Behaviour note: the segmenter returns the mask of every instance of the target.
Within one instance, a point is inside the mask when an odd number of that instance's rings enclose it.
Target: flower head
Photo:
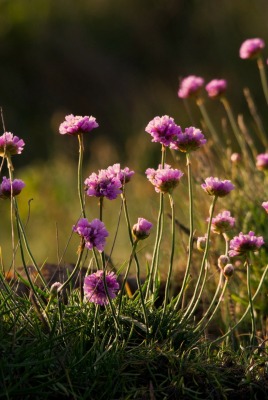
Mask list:
[[[21,154],[22,151],[25,144],[23,140],[18,138],[19,137],[15,136],[10,132],[6,132],[1,136],[0,137],[0,156],[4,158],[5,155],[10,156],[17,154]]]
[[[143,218],[138,218],[138,222],[133,226],[132,231],[134,236],[136,240],[142,240],[146,238],[150,235],[150,231],[152,227],[152,223],[147,220]]]
[[[152,142],[156,142],[160,143],[165,146],[169,146],[173,149],[173,143],[181,132],[181,128],[174,122],[174,119],[166,115],[160,117],[158,116],[151,120],[147,126],[146,125],[145,131],[149,133],[153,137]]]
[[[268,170],[268,153],[263,153],[258,155],[257,154],[256,161],[256,165],[257,169],[265,171],[266,170]]]
[[[222,211],[224,212],[218,214],[215,218],[212,218],[211,230],[215,233],[220,234],[224,233],[230,230],[234,227],[235,223],[235,218],[231,217],[231,213],[228,211]],[[209,220],[210,219],[206,220],[209,221]]]
[[[17,196],[25,186],[25,184],[22,180],[18,179],[14,179],[11,184],[11,182],[9,178],[3,177],[2,184],[1,182],[0,189],[0,198],[4,199],[8,199],[12,197],[10,196]]]
[[[180,134],[174,144],[177,149],[183,152],[189,152],[197,150],[199,148],[207,142],[207,141],[202,133],[199,129],[193,127],[189,127],[185,129],[185,131]]]
[[[205,88],[207,92],[209,97],[213,98],[217,98],[224,94],[227,88],[227,81],[223,79],[214,79],[207,84]]]
[[[182,80],[178,91],[178,97],[181,98],[187,98],[198,94],[198,93],[204,84],[204,80],[203,78],[192,75],[190,75]]]
[[[156,192],[167,193],[171,193],[176,186],[178,185],[180,180],[183,175],[183,174],[180,170],[176,169],[172,169],[170,165],[166,164],[165,165],[163,169],[159,164],[159,168],[156,170],[152,168],[148,168],[145,173],[146,173],[148,180],[155,186],[155,190]]]
[[[241,231],[239,235],[234,237],[230,242],[230,246],[229,255],[231,257],[243,255],[247,253],[252,251],[254,252],[258,250],[264,243],[263,237],[261,236],[257,237],[253,231],[251,231],[247,234],[243,234]]]
[[[95,128],[99,126],[96,120],[97,119],[92,116],[83,116],[85,117],[79,116],[75,116],[72,114],[65,116],[65,120],[64,122],[60,124],[59,131],[60,134],[68,134],[73,136],[77,135],[81,133],[85,133],[89,132]]]
[[[99,305],[104,306],[108,304],[108,295],[110,299],[115,298],[118,290],[119,290],[119,284],[115,275],[114,272],[110,272],[106,273],[105,277],[107,292],[109,293],[106,293],[104,282],[104,273],[102,270],[98,270],[98,271],[92,274],[85,277],[84,282],[84,294],[86,299],[91,302]]]
[[[242,43],[242,44],[239,51],[240,57],[240,58],[245,59],[250,59],[254,58],[259,55],[259,54],[264,47],[265,47],[265,43],[262,39],[258,38],[251,38],[253,39],[248,39]]]
[[[197,249],[202,252],[204,252],[207,244],[207,234],[204,234],[206,235],[201,237],[201,236],[197,238]]]
[[[209,177],[205,179],[205,183],[200,186],[210,195],[213,196],[223,197],[227,195],[230,191],[234,189],[234,185],[228,180],[220,180],[216,177]]]
[[[220,255],[218,259],[218,266],[220,269],[224,269],[224,268],[230,261],[229,257],[225,255]]]
[[[122,193],[122,184],[119,178],[113,175],[107,170],[99,170],[99,174],[93,173],[85,180],[86,192],[87,196],[105,197],[110,200],[116,199],[117,196]]]
[[[268,214],[268,200],[267,202],[263,202],[262,205],[262,206]]]
[[[83,218],[78,221],[76,225],[73,226],[73,231],[75,232],[84,239],[86,247],[91,250],[95,246],[100,253],[104,250],[106,240],[105,238],[109,235],[107,231],[103,222],[98,219],[95,219],[90,222],[85,218]]]
[[[229,278],[233,275],[234,271],[234,267],[233,265],[229,263],[229,264],[226,265],[223,269],[224,276],[228,279]]]
[[[134,174],[135,172],[130,170],[127,166],[123,169],[121,169],[120,163],[117,163],[112,166],[109,166],[107,169],[107,174],[108,174],[112,177],[118,178],[120,181],[122,186],[123,185],[129,182],[131,178]]]

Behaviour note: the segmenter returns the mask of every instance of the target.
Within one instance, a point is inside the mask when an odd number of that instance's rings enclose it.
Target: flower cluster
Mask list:
[[[263,153],[258,155],[257,154],[256,161],[256,165],[257,169],[261,170],[263,171],[268,170],[268,153]]]
[[[216,217],[212,218],[211,230],[215,233],[220,234],[222,234],[230,230],[234,227],[235,223],[235,218],[231,217],[231,215],[230,211],[222,211],[224,212],[218,214]],[[206,220],[209,221],[209,220],[210,219]]]
[[[156,170],[152,168],[148,168],[145,173],[146,173],[148,179],[155,187],[155,191],[159,193],[159,192],[164,193],[171,193],[175,187],[179,184],[180,179],[182,178],[183,174],[180,170],[176,169],[172,169],[170,165],[166,164],[165,165],[163,169],[159,164],[159,168]]]
[[[265,46],[265,42],[262,39],[258,38],[251,38],[253,39],[248,39],[242,43],[242,44],[239,51],[240,58],[245,59],[250,59],[254,58],[259,55],[259,54]]]
[[[119,178],[113,174],[112,174],[107,170],[101,169],[103,170],[99,170],[98,174],[93,173],[85,180],[85,184],[86,194],[89,196],[94,196],[99,198],[104,197],[110,200],[116,199],[118,195],[122,193],[122,184]]]
[[[15,136],[10,132],[6,132],[1,136],[0,137],[0,156],[4,157],[5,156],[11,156],[17,154],[21,154],[22,151],[25,144],[23,140],[18,138],[19,137]]]
[[[99,126],[97,122],[96,123],[96,118],[87,116],[81,117],[83,116],[74,116],[73,114],[69,114],[71,115],[66,116],[64,122],[60,124],[59,131],[60,134],[66,134],[74,136],[78,135],[78,134],[90,132],[90,131]]]
[[[107,231],[103,222],[98,219],[95,219],[90,222],[85,218],[81,218],[73,228],[74,233],[75,232],[84,239],[86,247],[91,250],[94,246],[100,252],[104,251],[105,243],[105,239],[108,235],[108,231]]]
[[[193,127],[189,127],[185,129],[185,131],[180,134],[174,144],[174,147],[182,152],[189,152],[197,150],[199,148],[207,142],[207,141],[202,133],[199,129]]]
[[[166,115],[161,117],[158,116],[151,120],[147,126],[146,125],[145,131],[149,133],[153,137],[152,142],[156,142],[160,143],[165,146],[169,146],[173,149],[173,143],[178,137],[181,132],[181,128],[174,122],[174,119]]]
[[[136,240],[142,240],[146,238],[150,235],[150,231],[152,227],[152,223],[147,220],[143,218],[138,218],[138,222],[133,226],[132,230],[133,236],[134,236]]]
[[[230,193],[230,191],[234,189],[234,185],[228,180],[220,180],[216,177],[209,177],[205,179],[205,183],[200,186],[211,196],[223,197]]]
[[[104,306],[108,304],[108,295],[110,299],[115,298],[118,290],[119,290],[119,284],[116,275],[112,272],[107,273],[104,277],[104,273],[102,270],[98,270],[98,271],[92,274],[85,277],[84,282],[84,294],[86,299],[91,302],[99,305]],[[104,278],[106,283],[106,291],[105,289]]]
[[[205,88],[209,97],[212,98],[217,98],[224,94],[226,92],[227,86],[227,81],[223,79],[215,79],[211,81],[205,86]]]
[[[239,235],[234,237],[230,242],[230,246],[229,255],[231,257],[243,255],[248,253],[249,252],[254,252],[260,249],[260,248],[264,243],[263,237],[261,236],[257,237],[253,231],[251,231],[247,234],[243,234],[241,231]]]
[[[3,177],[2,184],[1,182],[0,189],[0,198],[3,199],[9,199],[13,196],[17,196],[25,186],[25,184],[22,180],[18,179],[14,179],[11,183],[10,179]]]
[[[112,177],[119,179],[121,183],[121,185],[123,185],[129,182],[131,178],[134,174],[135,172],[126,167],[123,169],[121,169],[120,163],[117,163],[112,166],[109,166],[107,169],[107,174],[109,174],[111,178]]]
[[[186,98],[197,95],[204,84],[204,80],[203,78],[192,75],[190,75],[182,80],[178,91],[178,97],[181,98]]]

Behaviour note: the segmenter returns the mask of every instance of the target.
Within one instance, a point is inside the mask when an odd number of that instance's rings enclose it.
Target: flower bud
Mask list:
[[[223,272],[225,277],[228,278],[232,276],[234,271],[234,266],[232,264],[228,264],[224,267]]]
[[[224,269],[224,268],[230,261],[229,257],[225,255],[221,255],[218,259],[218,265],[220,269]]]

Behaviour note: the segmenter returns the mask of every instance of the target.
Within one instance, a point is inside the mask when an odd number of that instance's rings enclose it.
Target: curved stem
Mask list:
[[[78,194],[80,203],[81,211],[83,218],[85,218],[86,217],[85,208],[84,194],[82,178],[82,174],[83,156],[84,149],[83,140],[83,134],[81,133],[78,134],[79,148],[79,152],[78,171]]]
[[[81,243],[78,250],[78,256],[76,264],[72,272],[68,278],[61,286],[58,291],[61,292],[63,291],[65,287],[69,284],[78,270],[79,269],[83,254],[85,246],[85,244],[84,239],[81,239]]]

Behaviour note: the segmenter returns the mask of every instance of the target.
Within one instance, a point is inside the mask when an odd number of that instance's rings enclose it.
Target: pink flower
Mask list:
[[[250,59],[254,58],[259,55],[259,54],[264,47],[265,47],[265,43],[262,39],[258,38],[254,38],[252,39],[248,39],[242,43],[242,44],[239,51],[240,57],[240,58],[245,59]]]
[[[122,193],[122,185],[121,181],[117,177],[112,175],[108,170],[99,170],[99,174],[93,173],[85,180],[86,192],[87,196],[104,197],[110,200],[116,199],[118,195]]]
[[[204,80],[203,78],[192,75],[190,75],[182,80],[178,91],[178,97],[181,98],[187,98],[198,94],[200,90],[204,84]]]
[[[262,206],[268,214],[268,200],[267,202],[263,202],[262,205]]]
[[[199,129],[193,127],[189,127],[185,129],[185,131],[180,134],[177,139],[174,143],[175,148],[181,151],[182,152],[189,152],[197,150],[199,148],[204,145],[207,141],[202,133]]]
[[[176,186],[178,185],[180,180],[183,175],[183,174],[180,170],[176,169],[172,169],[170,165],[166,164],[165,165],[163,169],[160,165],[157,170],[150,168],[147,169],[145,173],[146,173],[148,180],[155,186],[155,190],[156,192],[167,193],[171,193]]]
[[[260,249],[260,248],[264,243],[263,237],[261,236],[257,237],[253,231],[251,231],[247,234],[243,234],[241,231],[239,235],[234,237],[230,242],[230,246],[229,255],[231,257],[243,255],[249,252],[254,252]]]
[[[69,114],[71,115],[66,116],[64,122],[60,124],[59,131],[60,134],[68,134],[74,136],[78,135],[78,134],[90,132],[90,131],[99,126],[97,122],[96,123],[96,118],[87,116],[81,117],[83,116],[74,116],[73,114]]]
[[[232,153],[232,154],[230,158],[232,163],[239,163],[241,160],[242,159],[241,154],[237,153]]]
[[[227,88],[227,81],[223,79],[217,80],[219,79],[214,79],[207,84],[205,88],[207,92],[209,97],[214,98],[220,97],[223,93],[224,94]]]
[[[143,218],[138,218],[138,222],[133,226],[132,230],[133,234],[137,241],[138,240],[142,240],[146,238],[150,235],[150,231],[152,227],[152,223],[147,220]]]
[[[123,169],[121,169],[120,164],[121,163],[117,163],[112,166],[109,166],[107,169],[107,174],[111,176],[112,177],[119,179],[122,185],[123,185],[129,182],[131,178],[134,174],[135,172],[130,170],[127,166]]]
[[[149,133],[153,137],[152,142],[156,142],[160,143],[165,146],[173,148],[173,143],[178,137],[181,132],[180,126],[176,125],[173,118],[165,115],[161,117],[158,116],[151,120],[147,126],[146,125],[145,131]]]
[[[18,138],[19,137],[15,136],[10,132],[6,132],[1,136],[0,137],[0,156],[4,157],[5,155],[10,156],[17,154],[21,154],[22,151],[25,144],[23,140]]]
[[[12,182],[12,186],[9,178],[3,177],[3,180],[0,186],[0,198],[5,199],[11,198],[11,196],[17,196],[25,186],[25,184],[22,180],[18,179],[14,179]]]
[[[213,196],[223,197],[230,193],[230,191],[234,189],[234,185],[228,180],[220,180],[216,177],[210,177],[205,179],[205,183],[200,186],[210,195]]]
[[[231,213],[228,211],[222,211],[224,212],[218,214],[215,218],[212,218],[212,222],[211,229],[214,233],[221,234],[226,232],[230,230],[234,227],[235,223],[235,218],[231,217]],[[209,220],[210,219],[206,220],[209,221]]]
[[[95,219],[90,222],[85,218],[81,218],[73,228],[74,233],[75,232],[85,240],[85,246],[91,250],[95,246],[100,253],[104,250],[106,238],[109,234],[105,227],[104,223],[98,219]]]
[[[99,305],[104,306],[108,304],[108,299],[104,283],[104,273],[102,270],[98,270],[98,271],[92,274],[85,277],[84,282],[84,294],[86,299],[91,302]],[[117,278],[114,272],[108,272],[105,276],[106,286],[109,298],[112,299],[116,297],[117,292],[119,289],[119,283],[117,282]]]
[[[257,169],[261,170],[263,171],[268,169],[268,153],[263,153],[258,155],[257,154],[256,161],[256,165]]]

